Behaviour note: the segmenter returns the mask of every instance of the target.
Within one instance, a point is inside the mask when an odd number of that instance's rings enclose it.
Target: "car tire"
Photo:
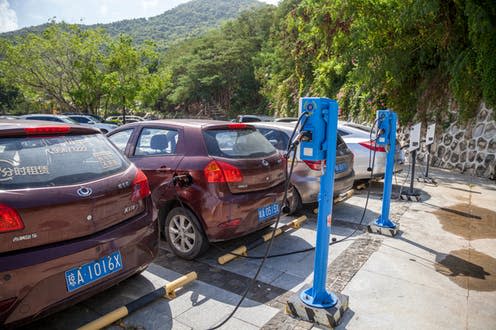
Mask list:
[[[174,254],[184,259],[191,260],[203,254],[208,248],[208,241],[197,218],[190,210],[180,207],[176,207],[169,212],[166,218],[164,232],[168,242]]]
[[[297,211],[301,209],[303,205],[302,206],[302,201],[300,196],[297,190],[294,186],[291,186],[290,188],[292,192],[292,198],[289,198],[288,201],[289,213],[287,214],[293,214]]]

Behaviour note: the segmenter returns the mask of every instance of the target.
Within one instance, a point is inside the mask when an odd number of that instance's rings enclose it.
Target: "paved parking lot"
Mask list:
[[[327,287],[350,296],[350,307],[340,325],[340,329],[417,329],[428,328],[451,329],[496,329],[496,189],[495,182],[434,169],[431,174],[439,180],[439,186],[420,183],[415,184],[422,192],[422,203],[393,200],[391,210],[392,219],[400,223],[401,232],[395,239],[366,233],[363,225],[376,218],[380,212],[382,183],[372,185],[369,207],[363,224],[359,223],[367,195],[365,191],[358,192],[349,200],[334,207],[333,236],[339,239],[357,230],[350,239],[330,247]],[[112,325],[112,329],[204,329],[214,326],[230,314],[255,272],[260,261],[256,259],[238,259],[223,266],[217,263],[216,258],[244,241],[251,241],[258,233],[242,240],[224,243],[210,249],[203,257],[193,261],[185,261],[174,256],[163,241],[159,257],[146,271],[91,299],[30,325],[30,329],[74,329],[191,271],[198,272],[198,280],[178,291],[178,297],[170,301],[162,299]],[[251,291],[239,310],[222,329],[304,329],[317,328],[313,324],[293,319],[284,313],[285,302],[306,283],[312,283],[313,251],[281,257],[268,259],[261,273],[256,288]],[[309,219],[300,230],[293,230],[275,239],[271,254],[300,250],[314,246],[316,217],[309,207],[304,212]],[[406,174],[398,176],[392,192],[397,195]],[[263,255],[265,245],[248,252],[251,257]],[[294,217],[284,217],[281,222],[286,223]]]

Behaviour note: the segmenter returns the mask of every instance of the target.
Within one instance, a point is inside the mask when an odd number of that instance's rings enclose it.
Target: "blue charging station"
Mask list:
[[[384,184],[382,202],[382,208],[380,216],[367,227],[369,232],[377,233],[392,236],[396,235],[399,226],[389,219],[392,184],[395,162],[396,136],[396,130],[397,116],[395,112],[388,110],[378,110],[376,120],[377,118],[377,123],[378,131],[375,139],[375,143],[385,147],[387,151],[386,160],[386,166],[384,178]]]
[[[302,137],[300,145],[300,156],[301,160],[324,161],[323,173],[320,179],[320,191],[318,199],[319,204],[318,211],[313,283],[311,287],[307,285],[297,294],[287,301],[287,311],[295,317],[334,328],[348,307],[348,297],[339,293],[328,292],[326,288],[327,273],[329,246],[331,230],[336,152],[338,113],[338,105],[336,101],[326,98],[305,97],[300,99],[300,112],[303,123],[299,133]]]
[[[300,156],[301,160],[321,161],[325,160],[326,164],[324,172],[320,179],[320,188],[317,227],[317,233],[314,266],[314,277],[313,286],[301,293],[301,300],[311,307],[324,308],[332,307],[338,302],[335,295],[326,291],[326,282],[328,255],[333,201],[334,179],[334,172],[336,160],[337,123],[338,119],[338,105],[336,101],[325,98],[313,98],[307,97],[300,100],[301,114],[309,116],[301,129],[306,135],[307,139],[302,141],[300,145]]]
[[[326,166],[322,166],[323,173],[320,179],[320,191],[318,200],[319,204],[317,219],[317,239],[315,250],[313,281],[312,286],[305,286],[300,292],[289,299],[287,303],[287,312],[292,315],[301,319],[320,324],[333,328],[338,324],[348,306],[348,296],[338,293],[328,292],[326,288],[327,274],[327,265],[329,253],[329,243],[331,232],[333,198],[334,188],[334,175],[336,164],[336,145],[338,125],[338,103],[332,99],[315,97],[302,97],[300,101],[300,115],[303,123],[300,132],[301,137],[300,150],[300,156],[301,160],[324,161]]]

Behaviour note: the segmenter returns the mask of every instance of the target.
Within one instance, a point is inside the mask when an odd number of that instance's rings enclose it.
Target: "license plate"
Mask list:
[[[267,206],[260,208],[258,208],[258,220],[261,221],[262,221],[275,216],[279,214],[279,205],[278,203],[274,203]]]
[[[122,270],[122,260],[120,252],[117,251],[109,255],[94,261],[69,270],[65,272],[66,286],[68,291],[71,292],[76,290],[86,285],[96,281],[118,271]]]
[[[346,163],[338,163],[340,164],[336,164],[335,169],[335,173],[341,173],[347,170],[347,168],[348,168]]]

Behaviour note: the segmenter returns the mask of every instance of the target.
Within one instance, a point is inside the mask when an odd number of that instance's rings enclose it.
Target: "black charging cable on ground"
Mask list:
[[[273,255],[269,255],[275,235],[277,229],[279,224],[283,206],[286,202],[290,181],[294,167],[297,149],[300,137],[292,141],[300,123],[303,117],[305,118],[301,126],[304,127],[309,115],[303,114],[298,120],[290,139],[291,143],[288,147],[285,158],[289,160],[289,156],[292,150],[293,152],[290,169],[288,174],[287,165],[285,171],[286,175],[285,182],[284,196],[279,206],[280,211],[277,216],[266,250],[263,256],[256,256],[252,257],[234,254],[234,255],[250,259],[262,259],[262,260],[255,274],[251,280],[247,288],[231,313],[221,322],[217,325],[209,329],[210,330],[218,329],[228,322],[232,318],[243,302],[245,300],[248,293],[253,287],[262,269],[265,262],[268,258],[273,258],[311,251],[315,249],[315,247],[284,253]],[[330,242],[329,245],[337,244],[346,240],[353,236],[358,230],[362,224],[367,210],[370,194],[370,184],[369,186],[365,204],[360,222],[353,232],[341,239]],[[376,151],[374,149],[374,153],[372,162],[371,179],[373,176],[373,171],[375,160]],[[184,208],[183,203],[177,192],[177,189],[175,189],[176,196],[182,208]],[[372,130],[369,137],[372,142]],[[212,245],[219,249],[225,251],[218,246]],[[176,185],[177,181],[174,181],[174,185]]]
[[[276,219],[272,234],[261,262],[255,274],[252,278],[248,286],[233,310],[224,320],[217,325],[208,329],[211,330],[218,329],[229,321],[234,315],[239,308],[246,297],[248,293],[253,287],[259,275],[268,256],[272,246],[273,241],[280,219],[283,205],[285,205],[290,182],[290,178],[292,174],[294,167],[296,152],[294,152],[291,164],[289,174],[287,170],[287,166],[285,166],[285,171],[286,175],[285,182],[284,195],[282,200],[279,206],[279,212]],[[304,126],[308,118],[308,115],[304,114],[299,118],[292,135],[292,139],[295,133],[298,128],[298,125],[301,121],[304,116],[305,118],[302,127]],[[287,160],[289,156],[289,151],[286,155]]]

